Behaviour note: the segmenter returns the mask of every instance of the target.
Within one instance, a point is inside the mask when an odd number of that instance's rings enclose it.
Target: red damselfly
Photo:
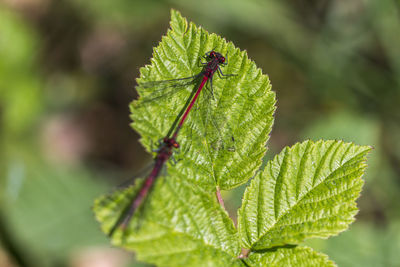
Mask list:
[[[159,82],[164,82],[188,80],[190,79],[195,80],[200,77],[203,77],[195,93],[191,96],[190,101],[186,108],[185,108],[182,116],[179,115],[179,122],[176,127],[173,125],[170,131],[160,144],[159,148],[156,150],[157,154],[154,160],[155,160],[154,166],[152,170],[145,180],[138,192],[133,199],[130,204],[122,213],[120,217],[110,232],[111,236],[119,226],[123,229],[127,227],[135,211],[142,203],[147,196],[155,181],[160,174],[165,164],[173,154],[173,148],[180,148],[177,140],[178,134],[194,105],[200,93],[208,81],[210,82],[211,94],[213,94],[212,89],[212,81],[213,75],[217,72],[222,76],[228,77],[236,74],[223,74],[220,68],[221,65],[227,65],[225,58],[218,52],[213,50],[205,54],[207,61],[206,63],[201,63],[205,66],[202,72],[194,76],[190,77]]]
[[[194,104],[200,101],[197,105],[202,114],[198,114],[205,128],[203,133],[208,139],[213,149],[227,148],[228,151],[233,151],[233,139],[231,135],[223,137],[220,130],[223,128],[230,129],[223,117],[223,113],[216,113],[212,114],[210,101],[210,97],[215,100],[213,85],[213,77],[216,71],[221,78],[236,76],[236,74],[224,74],[220,68],[228,64],[226,59],[221,53],[217,52],[213,49],[203,56],[207,62],[200,62],[204,66],[202,71],[195,75],[189,77],[156,81],[148,81],[144,82],[138,81],[137,89],[141,96],[138,100],[134,102],[134,106],[139,109],[144,107],[146,110],[148,105],[162,105],[171,106],[170,96],[176,95],[184,89],[192,88],[192,93],[181,112],[168,132],[167,136],[171,136],[172,132],[176,129],[175,136],[179,132]],[[203,97],[203,100],[198,100],[200,94],[207,83],[209,84],[208,97]],[[172,117],[171,113],[168,112],[161,115],[165,117]],[[149,72],[145,71],[143,76],[151,76]],[[231,146],[224,146],[225,143],[231,143]],[[222,104],[219,100],[213,103]],[[198,86],[191,87],[195,84]]]
[[[134,197],[130,204],[122,213],[120,217],[113,227],[110,231],[109,235],[112,236],[115,231],[119,226],[121,229],[125,229],[128,225],[135,211],[142,203],[148,194],[154,183],[157,178],[160,174],[162,170],[164,165],[169,159],[172,155],[174,148],[179,148],[179,144],[172,138],[165,137],[160,144],[159,148],[155,151],[157,154],[154,160],[155,162],[152,170],[146,178],[138,192]]]
[[[204,71],[193,77],[204,76],[194,96],[186,109],[179,122],[172,136],[172,139],[176,139],[177,136],[188,115],[202,90],[207,82],[210,81],[211,93],[213,96],[212,80],[213,76],[217,71],[222,76],[228,77],[231,76],[235,76],[235,74],[230,74],[224,75],[220,68],[220,65],[226,65],[227,63],[225,58],[219,52],[211,51],[205,54],[205,58],[209,61],[206,63],[201,63],[207,66],[202,70]]]

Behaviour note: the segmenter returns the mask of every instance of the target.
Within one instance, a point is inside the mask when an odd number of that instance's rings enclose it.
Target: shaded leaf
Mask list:
[[[162,266],[233,266],[240,263],[236,258],[240,251],[237,232],[231,220],[212,195],[195,190],[180,179],[168,176],[160,179],[157,183],[150,197],[145,202],[146,208],[136,212],[130,223],[129,227],[124,230],[117,230],[114,235],[112,241],[114,245],[121,246],[126,249],[136,251],[138,259]],[[119,215],[128,204],[137,191],[138,186],[115,192],[111,196],[99,198],[96,202],[94,208],[97,218],[101,223],[103,231],[109,232]]]

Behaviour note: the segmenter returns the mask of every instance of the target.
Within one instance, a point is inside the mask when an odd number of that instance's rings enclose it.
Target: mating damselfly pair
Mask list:
[[[178,135],[200,95],[201,92],[208,82],[211,98],[214,99],[213,82],[214,73],[218,73],[221,78],[229,78],[237,74],[223,74],[221,67],[227,65],[226,58],[220,53],[213,49],[204,55],[205,62],[200,62],[203,66],[202,71],[193,76],[166,80],[143,83],[138,84],[139,87],[146,88],[154,91],[155,88],[168,86],[179,90],[187,85],[192,84],[199,85],[193,88],[193,92],[190,96],[187,103],[181,113],[177,115],[177,126],[173,125],[170,130],[159,142],[159,147],[153,151],[156,152],[153,168],[128,206],[123,211],[109,233],[111,236],[118,228],[125,229],[128,225],[134,213],[147,197],[150,190],[159,176],[166,163],[173,155],[174,149],[180,148],[178,141]],[[158,92],[155,89],[156,93],[150,94],[147,98],[142,100],[140,104],[145,105],[147,102],[156,101],[163,96],[163,92]],[[226,147],[228,151],[234,151],[231,146],[221,145],[222,139],[216,141],[219,149]],[[217,136],[220,132],[218,124],[214,120],[210,120],[216,129]],[[233,135],[229,140],[234,142]]]

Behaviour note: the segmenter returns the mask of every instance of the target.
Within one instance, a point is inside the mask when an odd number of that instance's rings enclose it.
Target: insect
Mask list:
[[[212,148],[217,150],[226,148],[229,151],[234,151],[234,147],[232,141],[232,136],[224,136],[222,128],[231,129],[226,125],[226,121],[223,117],[223,113],[217,112],[212,114],[212,109],[208,99],[204,98],[200,101],[198,99],[202,91],[206,85],[208,83],[212,99],[214,99],[213,80],[214,74],[217,73],[222,78],[228,78],[237,74],[224,74],[220,68],[228,64],[226,59],[221,53],[211,50],[202,57],[207,61],[200,63],[205,67],[197,74],[189,77],[157,81],[139,82],[137,89],[142,93],[141,99],[135,103],[137,108],[144,108],[147,104],[162,101],[167,101],[168,97],[175,94],[193,84],[197,84],[189,98],[190,104],[187,100],[185,107],[177,117],[182,119],[178,122],[178,118],[166,136],[170,136],[176,128],[175,138],[184,124],[187,117],[193,108],[196,102],[202,102],[198,106],[202,112],[201,116],[203,123],[204,130],[203,135],[207,136]],[[207,130],[208,126],[213,130]],[[226,146],[229,142],[232,146]],[[218,101],[217,104],[223,103]]]
[[[214,74],[218,71],[220,75],[228,77],[229,76],[235,76],[235,74],[230,74],[224,75],[220,69],[220,65],[226,65],[225,58],[220,53],[213,51],[207,52],[205,56],[209,61],[206,63],[202,63],[206,66],[203,71],[193,77],[204,76],[195,94],[187,108],[184,113],[172,137],[172,138],[176,138],[180,129],[181,129],[189,113],[203,88],[207,81],[210,81],[211,91],[213,95],[212,83],[212,79]]]
[[[159,176],[164,165],[169,159],[172,155],[174,148],[179,148],[179,145],[174,138],[165,137],[161,143],[160,141],[160,146],[157,150],[157,154],[154,160],[154,165],[152,170],[145,180],[140,189],[130,204],[128,209],[125,209],[122,215],[110,231],[109,235],[112,236],[115,231],[119,226],[123,230],[128,226],[131,219],[135,211],[142,203],[148,194],[153,185],[155,181]]]

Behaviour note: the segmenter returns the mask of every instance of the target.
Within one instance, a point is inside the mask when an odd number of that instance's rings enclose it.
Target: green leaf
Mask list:
[[[338,266],[365,267],[375,267],[400,266],[400,259],[399,255],[400,247],[400,222],[393,220],[383,227],[378,227],[372,222],[367,223],[359,220],[352,226],[350,231],[346,231],[337,237],[326,240],[312,240],[306,241],[315,249],[322,250],[330,256],[336,262]]]
[[[92,204],[93,198],[106,190],[106,185],[99,176],[80,168],[74,168],[50,164],[39,155],[37,147],[22,146],[17,147],[21,144],[14,144],[18,149],[18,153],[12,153],[9,158],[0,161],[1,179],[4,179],[4,186],[2,182],[0,189],[0,212],[4,215],[9,226],[9,230],[24,247],[29,248],[29,255],[34,255],[35,266],[59,266],[61,262],[67,262],[78,247],[106,246],[108,242],[103,233],[99,230],[97,225],[88,209]]]
[[[38,116],[43,106],[42,102],[44,97],[41,91],[43,87],[35,60],[38,48],[37,37],[32,29],[20,18],[14,12],[0,4],[0,103],[0,127],[2,130],[1,134],[14,139],[28,133],[28,135],[32,135],[32,126],[36,127]]]
[[[286,148],[271,161],[267,165],[264,171],[256,176],[252,181],[245,193],[242,206],[239,211],[238,227],[243,247],[255,250],[264,249],[285,244],[296,244],[307,238],[315,237],[326,238],[344,231],[353,220],[357,211],[356,200],[359,196],[363,182],[361,178],[366,167],[366,156],[371,148],[366,146],[360,146],[340,141],[319,141],[315,143],[311,141],[307,141],[290,148]]]
[[[315,252],[310,248],[306,247],[302,247],[288,248],[281,247],[281,248],[272,249],[263,253],[252,253],[249,258],[246,262],[249,266],[294,266],[298,267],[305,266],[305,267],[312,266],[336,266],[335,263],[328,259],[328,257],[324,254]]]
[[[117,230],[113,236],[113,244],[127,249],[136,251],[138,259],[162,266],[234,266],[241,263],[236,258],[240,250],[237,231],[228,215],[220,206],[212,195],[196,190],[181,179],[168,176],[158,180],[153,191],[145,203],[146,208],[136,212],[129,225],[125,230]],[[138,186],[119,191],[108,197],[104,197],[97,199],[94,208],[97,218],[102,225],[103,231],[108,232],[116,221],[123,210],[131,201],[138,189]]]
[[[192,23],[188,24],[177,11],[171,10],[171,28],[154,50],[151,64],[140,69],[137,90],[140,97],[131,104],[133,127],[142,137],[141,141],[150,152],[156,143],[168,133],[187,104],[188,99],[197,88],[198,83],[190,84],[191,79],[176,81],[174,85],[168,82],[160,83],[154,82],[194,76],[202,71],[201,58],[205,53],[213,49],[227,56],[228,65],[221,67],[224,74],[236,74],[236,76],[222,78],[214,74],[212,95],[209,86],[202,91],[178,136],[178,141],[181,146],[178,164],[169,168],[169,173],[188,179],[205,189],[214,190],[217,185],[224,190],[230,189],[244,183],[253,176],[262,163],[262,158],[266,151],[266,146],[273,121],[273,115],[275,108],[275,95],[272,91],[268,77],[262,73],[250,59],[230,42],[215,34],[211,34]]]

